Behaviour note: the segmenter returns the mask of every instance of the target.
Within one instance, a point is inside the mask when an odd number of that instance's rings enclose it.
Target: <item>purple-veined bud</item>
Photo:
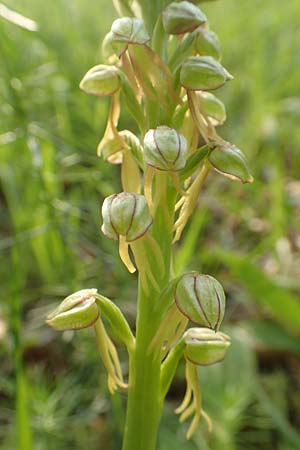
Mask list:
[[[121,74],[118,68],[114,66],[106,65],[97,65],[92,68],[87,72],[83,78],[80,83],[80,89],[89,94],[97,96],[111,96],[119,90],[121,86]]]
[[[186,163],[186,157],[187,143],[185,138],[174,129],[166,126],[160,126],[155,129],[150,129],[146,134],[144,140],[144,156],[146,164],[147,164],[157,169],[165,171],[177,171],[182,169]]]
[[[117,241],[120,235],[125,236],[126,242],[131,242],[143,236],[152,224],[152,220],[145,197],[135,193],[122,192],[122,193],[112,195],[106,198],[103,203],[102,210],[103,224],[101,228],[102,232],[109,238]]]
[[[218,88],[225,84],[226,81],[233,79],[232,75],[216,60],[210,56],[193,56],[186,59],[181,67],[180,76],[180,81],[183,87],[189,90],[213,90]]]
[[[99,316],[99,310],[97,305],[95,296],[97,293],[97,289],[84,289],[72,294],[63,300],[61,304],[48,317],[46,321],[48,325],[58,331],[73,330],[77,330],[89,327],[95,323]]]
[[[195,272],[191,272],[183,275],[178,282],[175,291],[175,301],[178,308],[185,316],[197,325],[209,328],[217,331],[219,328],[223,319],[225,311],[225,294],[222,286],[216,279],[208,275],[199,274]]]
[[[253,178],[250,172],[246,158],[242,151],[233,145],[225,142],[224,145],[217,144],[212,151],[209,156],[209,161],[215,170],[230,179],[244,183],[249,183],[253,182]]]
[[[168,5],[163,12],[163,24],[165,31],[169,34],[182,34],[193,31],[199,26],[208,21],[204,13],[197,7],[188,1],[182,1],[180,2],[174,2]]]
[[[186,345],[184,353],[186,359],[196,365],[210,365],[219,362],[223,360],[230,345],[230,337],[221,332],[216,332],[210,329],[204,328],[191,328],[186,331],[183,338]]]
[[[211,56],[217,60],[221,60],[221,47],[219,39],[216,33],[210,30],[203,28],[199,27],[196,33],[195,48],[198,54],[204,56]]]

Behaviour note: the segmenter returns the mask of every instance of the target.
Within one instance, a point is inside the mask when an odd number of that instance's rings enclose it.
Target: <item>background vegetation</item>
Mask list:
[[[37,0],[11,0],[7,5],[35,20],[40,28],[35,32],[25,30],[0,17],[0,259],[1,288],[0,319],[0,448],[4,450],[48,450],[119,449],[123,423],[125,396],[116,394],[110,401],[91,331],[57,334],[44,326],[44,318],[53,305],[71,292],[80,288],[95,287],[121,305],[129,320],[135,316],[135,276],[130,278],[117,257],[117,247],[99,234],[100,206],[104,197],[118,190],[118,168],[97,159],[95,149],[103,131],[107,109],[105,101],[95,101],[79,91],[78,84],[85,71],[100,60],[100,43],[115,16],[111,3],[104,0],[61,0],[41,2]],[[246,151],[256,182],[246,187],[215,176],[213,183],[209,182],[187,234],[186,245],[177,249],[176,270],[190,267],[216,276],[226,287],[228,309],[225,329],[234,337],[233,347],[224,363],[200,371],[205,407],[214,421],[214,432],[208,437],[204,424],[191,442],[184,441],[185,426],[179,426],[173,411],[184,391],[183,367],[171,389],[160,434],[158,450],[300,450],[300,358],[300,229],[300,151],[299,43],[300,39],[299,1],[222,0],[202,6],[223,43],[224,64],[236,78],[220,92],[227,106],[228,120],[221,133]],[[124,115],[121,125],[131,127]]]

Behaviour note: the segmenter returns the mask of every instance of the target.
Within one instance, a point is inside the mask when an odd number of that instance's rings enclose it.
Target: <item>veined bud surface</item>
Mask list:
[[[217,126],[221,125],[225,122],[226,118],[226,111],[224,103],[216,97],[216,96],[209,92],[201,92],[197,92],[197,97],[200,103],[200,108],[204,113],[210,120],[210,121],[213,126]]]
[[[118,240],[119,235],[125,236],[127,242],[131,242],[143,236],[152,224],[152,220],[145,197],[135,193],[122,192],[122,193],[112,195],[106,198],[103,203],[102,210],[103,224],[101,228],[102,232],[109,238],[114,240]]]
[[[144,157],[147,164],[157,169],[165,171],[177,171],[182,169],[186,163],[186,158],[187,142],[183,135],[182,135],[175,129],[164,126],[160,126],[155,129],[150,129],[146,134],[144,140]]]
[[[97,289],[83,289],[65,298],[59,306],[48,317],[46,321],[49,326],[59,331],[83,329],[93,325],[99,317],[99,310],[97,306],[95,296],[97,293]]]
[[[210,329],[198,328],[191,328],[186,331],[183,337],[186,345],[184,354],[186,359],[196,365],[210,365],[219,362],[223,360],[230,345],[230,337],[221,332],[216,332]]]
[[[111,96],[120,89],[121,85],[121,78],[119,69],[117,67],[108,65],[96,65],[87,72],[83,78],[80,83],[80,89],[89,94],[99,96]]]
[[[225,84],[226,81],[233,79],[232,75],[216,60],[210,56],[194,56],[186,59],[181,67],[180,76],[181,85],[188,90],[213,90],[218,88]]]
[[[209,156],[209,161],[215,170],[228,178],[245,183],[253,183],[253,178],[249,170],[248,163],[246,157],[242,151],[235,146],[229,143],[224,142],[224,145],[218,144],[215,147],[212,151]]]
[[[133,17],[122,17],[114,21],[111,28],[112,37],[110,37],[113,41],[118,42],[123,42],[129,44],[134,44],[143,45],[149,43],[150,37],[145,27],[144,21],[141,19]]]
[[[208,56],[212,56],[217,60],[221,60],[221,47],[219,39],[216,33],[213,32],[204,28],[198,28],[196,36],[195,47],[196,50],[199,55]]]
[[[225,311],[225,294],[222,286],[216,279],[208,275],[199,274],[194,272],[183,275],[178,282],[175,292],[175,301],[178,308],[188,319],[200,326],[206,327],[217,331],[219,328],[223,319]]]
[[[163,12],[163,24],[165,31],[169,34],[181,34],[195,30],[199,26],[208,21],[204,13],[197,7],[188,1],[184,1],[176,3],[174,2],[167,6],[167,7]]]

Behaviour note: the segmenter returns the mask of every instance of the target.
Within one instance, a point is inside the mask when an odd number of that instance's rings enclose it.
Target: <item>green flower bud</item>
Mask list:
[[[211,124],[214,126],[222,125],[226,119],[226,111],[225,106],[222,101],[217,98],[216,96],[209,92],[197,92],[197,97],[200,103],[200,108],[210,120]]]
[[[208,275],[201,275],[195,272],[183,274],[176,287],[175,294],[175,302],[180,312],[197,325],[207,327],[217,331],[219,328],[223,319],[225,310],[225,296],[224,291],[220,283],[215,279]]]
[[[233,180],[239,181],[243,183],[249,183],[253,182],[253,178],[250,172],[246,158],[242,151],[233,145],[228,143],[223,145],[217,144],[209,156],[209,161],[216,171]]]
[[[150,37],[145,27],[143,20],[138,18],[132,17],[121,17],[123,18],[116,19],[113,23],[111,29],[113,36],[112,40],[115,42],[131,44],[136,44],[143,45],[149,43]]]
[[[196,51],[200,55],[207,56],[211,56],[217,60],[221,60],[221,47],[219,39],[216,33],[213,32],[204,28],[198,28],[196,35],[195,46]]]
[[[143,236],[151,225],[152,221],[145,197],[135,193],[122,192],[122,193],[112,195],[105,199],[102,208],[103,224],[101,228],[102,232],[109,238],[114,240],[118,240],[119,235],[125,236],[127,242],[131,242]]]
[[[120,89],[121,85],[121,76],[120,72],[118,68],[114,66],[104,65],[97,65],[92,68],[87,72],[83,78],[80,83],[80,89],[81,89],[88,94],[99,96],[111,96]]]
[[[174,2],[167,6],[167,7],[163,12],[163,24],[165,31],[169,34],[181,34],[192,31],[202,24],[207,22],[207,18],[201,10],[188,1],[183,1],[176,3]]]
[[[230,338],[226,334],[208,329],[192,328],[185,332],[183,338],[185,342],[186,346],[184,353],[186,359],[196,365],[210,365],[219,362],[223,360],[230,345]]]
[[[83,329],[93,325],[99,317],[99,310],[96,304],[95,294],[97,294],[97,289],[83,289],[69,296],[65,299],[63,301],[54,312],[49,315],[46,321],[49,326],[59,331]]]
[[[150,129],[146,134],[144,140],[144,157],[147,164],[156,168],[157,169],[165,171],[176,171],[180,170],[185,166],[187,145],[186,139],[174,129],[164,126],[160,126],[155,129]]]
[[[227,81],[234,78],[229,73],[220,63],[210,56],[194,56],[186,59],[182,66],[180,73],[180,79],[182,86],[189,90],[213,90],[223,85]]]
[[[102,43],[102,54],[105,61],[106,62],[110,63],[118,61],[118,57],[125,51],[127,47],[127,43],[118,41],[115,34],[110,31],[111,32],[107,33]]]

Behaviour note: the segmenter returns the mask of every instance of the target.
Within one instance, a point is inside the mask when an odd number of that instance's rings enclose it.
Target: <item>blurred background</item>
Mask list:
[[[54,333],[43,324],[47,313],[66,295],[81,288],[95,287],[118,303],[132,324],[135,317],[136,278],[129,275],[117,257],[117,246],[100,235],[100,206],[104,197],[119,190],[118,167],[108,165],[96,157],[96,147],[106,124],[107,102],[86,96],[78,87],[80,79],[90,67],[101,61],[100,44],[116,15],[110,2],[103,0],[10,0],[5,4],[35,21],[22,22],[23,28],[4,19],[6,9],[0,2],[0,278],[0,448],[4,450],[119,450],[124,418],[125,394],[108,395],[104,371],[98,357],[92,331]],[[252,185],[240,185],[215,174],[209,178],[198,209],[185,233],[184,244],[178,247],[175,261],[177,271],[192,269],[215,275],[225,287],[228,303],[224,330],[233,337],[233,345],[224,363],[200,370],[204,407],[213,420],[214,430],[209,436],[204,423],[189,443],[185,439],[186,425],[180,425],[173,412],[185,392],[184,366],[180,367],[169,394],[159,435],[158,450],[300,450],[300,444],[300,180],[300,80],[299,65],[300,19],[299,0],[250,0],[221,0],[202,5],[214,30],[218,33],[223,46],[223,63],[236,79],[218,92],[227,107],[228,121],[219,131],[224,138],[235,143],[247,154],[255,181]],[[131,128],[129,118],[122,116],[122,127]]]

